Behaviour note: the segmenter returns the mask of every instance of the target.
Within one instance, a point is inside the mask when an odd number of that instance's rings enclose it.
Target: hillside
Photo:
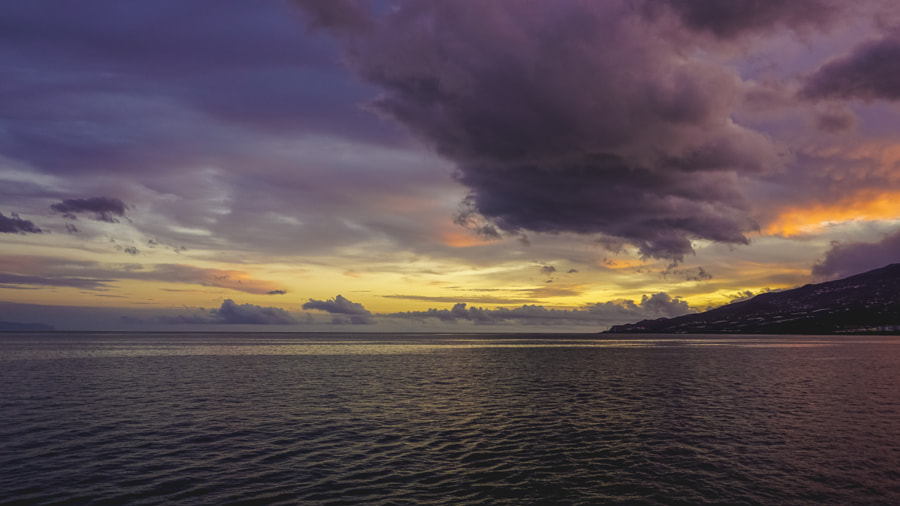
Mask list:
[[[734,303],[701,313],[614,326],[606,333],[726,333],[749,334],[820,334],[866,332],[900,332],[900,264],[892,264],[885,267],[839,280],[816,284],[811,284],[782,292],[762,294],[748,300]]]

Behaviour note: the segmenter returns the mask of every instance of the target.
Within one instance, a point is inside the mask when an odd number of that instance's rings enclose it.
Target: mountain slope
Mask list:
[[[805,286],[781,292],[761,294],[749,300],[734,303],[701,313],[691,314],[669,319],[647,320],[632,324],[612,326],[606,333],[737,333],[820,334],[877,331],[900,332],[900,264],[892,264],[885,267],[839,280]]]

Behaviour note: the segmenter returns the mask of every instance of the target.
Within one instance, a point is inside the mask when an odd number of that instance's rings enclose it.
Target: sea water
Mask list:
[[[184,334],[0,333],[0,504],[596,504],[600,503],[667,504],[900,503],[900,337],[691,336],[608,339],[593,335]]]

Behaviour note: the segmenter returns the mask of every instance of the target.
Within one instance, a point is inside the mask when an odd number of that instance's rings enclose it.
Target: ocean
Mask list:
[[[0,504],[607,504],[900,504],[900,337],[876,336],[641,336],[624,339],[582,334],[252,334],[0,333]]]

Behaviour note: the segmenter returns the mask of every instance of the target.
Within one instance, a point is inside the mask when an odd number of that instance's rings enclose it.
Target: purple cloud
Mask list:
[[[360,0],[292,0],[298,5],[302,7],[309,16],[310,27],[314,29],[327,29],[340,31],[344,30],[352,32],[362,31],[370,27],[370,13],[365,2]]]
[[[335,314],[366,315],[371,313],[360,304],[353,302],[338,294],[335,298],[328,300],[317,300],[311,299],[301,307],[305,309],[320,310]]]
[[[287,324],[296,323],[296,320],[287,312],[281,308],[269,307],[263,307],[250,304],[236,304],[232,299],[226,299],[218,310],[213,311],[214,319],[217,323],[240,324]]]
[[[687,50],[654,33],[654,28],[626,2],[565,2],[483,2],[475,10],[461,2],[402,2],[366,34],[342,38],[352,69],[383,91],[370,107],[399,122],[458,165],[458,180],[471,190],[470,206],[498,229],[515,235],[527,230],[552,233],[572,232],[620,237],[637,246],[645,257],[680,259],[693,251],[692,240],[701,239],[746,245],[746,233],[758,229],[737,184],[738,176],[758,173],[778,162],[774,147],[766,137],[732,122],[731,114],[740,81],[730,70],[701,59],[684,58]]]
[[[780,26],[793,28],[816,27],[825,25],[834,20],[841,7],[842,2],[831,0],[768,0],[764,1],[752,0],[646,0],[642,6],[649,14],[658,15],[667,8],[676,14],[686,26],[695,31],[708,32],[722,39],[732,38],[748,32],[762,30],[768,31]]]
[[[254,278],[244,271],[204,268],[182,264],[155,264],[146,269],[143,264],[106,265],[91,261],[79,261],[56,257],[28,256],[0,256],[0,266],[8,272],[14,272],[19,276],[15,278],[6,278],[8,284],[33,284],[53,286],[72,286],[90,289],[102,288],[116,280],[126,279],[191,284],[232,290],[261,295],[276,293],[284,290],[273,282]],[[127,247],[122,250],[132,254]],[[139,252],[134,248],[134,255]]]
[[[71,277],[46,277],[40,276],[0,273],[0,286],[5,285],[8,287],[35,286],[68,287],[90,290],[99,290],[107,288],[112,279],[102,279]]]
[[[801,92],[802,96],[813,99],[831,98],[846,99],[859,99],[870,101],[878,99],[889,100],[900,100],[900,34],[896,34],[868,42],[856,48],[847,56],[829,62],[808,77]]]
[[[336,316],[332,323],[339,324],[370,324],[374,323],[370,312],[364,308],[361,304],[350,301],[341,295],[337,295],[335,298],[328,300],[317,300],[311,299],[301,307],[305,310],[319,310],[327,312],[334,315],[348,315],[350,318],[343,318],[340,316]]]
[[[821,131],[827,133],[837,133],[851,129],[855,127],[858,121],[856,117],[851,111],[840,108],[834,108],[823,111],[816,115],[815,120],[816,127]]]
[[[115,217],[124,217],[126,209],[126,205],[119,199],[106,197],[94,197],[86,199],[67,199],[55,204],[51,204],[51,209],[57,212],[63,213],[66,218],[73,219],[77,219],[77,214],[86,213],[92,213],[94,220],[112,223],[119,221]]]
[[[833,243],[831,249],[826,252],[822,261],[813,266],[811,274],[822,279],[839,279],[885,266],[889,264],[900,262],[900,230],[890,235],[885,236],[881,241],[872,243],[867,242]]]
[[[17,213],[11,213],[11,217],[7,217],[0,213],[0,233],[19,233],[28,234],[26,233],[37,234],[42,233],[42,229],[34,225],[34,223],[29,220],[21,219]]]

